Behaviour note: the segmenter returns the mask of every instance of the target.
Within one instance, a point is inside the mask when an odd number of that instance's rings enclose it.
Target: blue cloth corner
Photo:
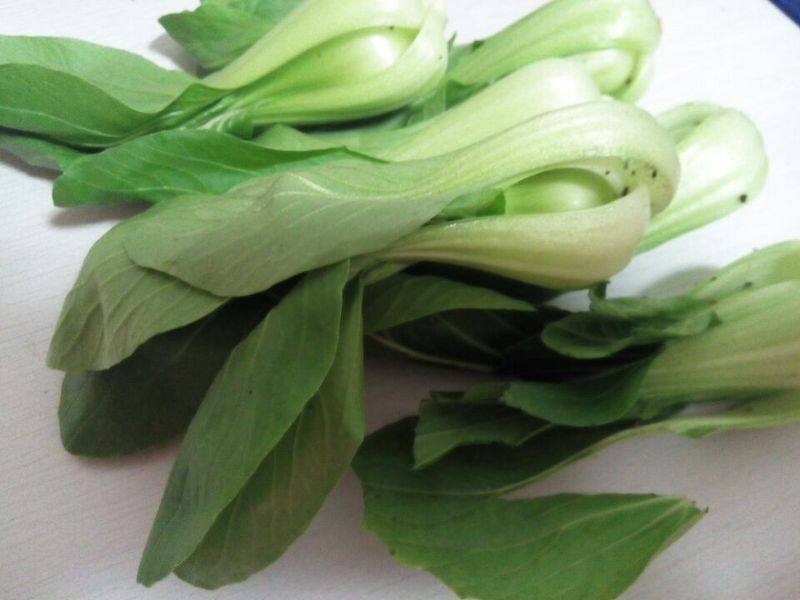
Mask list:
[[[797,24],[800,25],[800,0],[771,0],[778,7],[790,18]]]

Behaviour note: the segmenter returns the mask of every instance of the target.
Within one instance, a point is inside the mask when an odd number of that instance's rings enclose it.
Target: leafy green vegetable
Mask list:
[[[607,424],[625,418],[635,406],[640,397],[640,391],[648,371],[650,361],[647,361],[588,378],[554,383],[526,381],[512,382],[502,395],[502,402],[508,406],[517,408],[530,415],[544,419],[555,424],[583,427]]]
[[[276,560],[296,538],[300,536],[349,465],[364,436],[363,369],[360,283],[355,282],[346,293],[338,350],[332,366],[316,395],[236,497],[220,515],[193,554],[176,569],[176,574],[194,585],[211,588],[242,580]]]
[[[239,57],[204,80],[207,85],[228,90],[242,89],[221,106],[202,117],[204,122],[229,127],[232,120],[245,121],[261,126],[273,123],[325,123],[349,120],[382,114],[401,107],[426,94],[442,76],[447,64],[444,12],[435,0],[374,1],[370,0],[307,0]]]
[[[571,57],[589,70],[604,92],[624,99],[633,100],[641,94],[651,75],[650,57],[660,39],[660,25],[647,0],[554,0],[503,30],[462,50],[448,74],[448,84],[459,89],[485,85],[529,63],[550,57]]]
[[[128,359],[106,371],[89,371],[66,374],[62,388],[59,409],[59,421],[62,443],[67,450],[74,454],[97,457],[121,455],[141,450],[163,442],[185,430],[214,378],[230,352],[263,317],[270,302],[268,298],[257,297],[251,300],[234,302],[195,324],[153,338],[142,346]]]
[[[459,596],[492,600],[526,600],[532,598],[547,598],[612,600],[633,583],[651,560],[699,520],[704,514],[689,501],[673,497],[607,495],[587,496],[561,495],[524,500],[505,500],[494,498],[456,498],[434,495],[414,496],[375,490],[365,487],[366,524],[389,548],[395,559],[405,564],[429,571],[453,589]]]
[[[146,585],[151,585],[167,576],[195,552],[220,516],[259,471],[259,467],[278,446],[325,380],[334,362],[339,341],[344,288],[349,270],[346,262],[308,275],[271,311],[267,317],[232,353],[215,379],[188,430],[174,465],[140,565],[138,580]]]
[[[763,186],[767,170],[767,158],[761,136],[753,123],[741,112],[701,103],[692,103],[676,107],[660,116],[658,121],[674,135],[677,144],[681,163],[681,183],[669,209],[654,218],[640,247],[643,252],[691,230],[696,229],[726,215],[742,206],[756,195]]]
[[[215,202],[190,198],[159,205],[145,214],[135,233],[124,242],[129,255],[138,265],[166,272],[219,295],[246,295],[264,290],[293,275],[352,256],[379,251],[430,220],[455,197],[492,186],[498,182],[544,170],[568,161],[604,164],[635,187],[628,196],[589,215],[567,213],[505,217],[503,241],[511,256],[505,257],[486,245],[499,224],[490,217],[468,222],[452,231],[422,230],[380,256],[402,261],[432,259],[459,263],[444,245],[454,236],[485,251],[475,253],[467,265],[514,274],[529,281],[541,277],[545,282],[575,284],[591,277],[605,277],[628,261],[649,218],[650,206],[657,212],[668,202],[675,185],[677,166],[671,142],[646,114],[624,104],[602,101],[552,111],[479,144],[441,157],[408,163],[378,164],[361,161],[343,161],[247,182]],[[595,248],[585,243],[567,258],[541,253],[539,262],[528,261],[531,272],[522,272],[521,254],[579,222],[595,233]],[[426,257],[422,252],[423,240],[438,241],[441,233],[444,248]],[[582,248],[588,274],[578,274],[577,253]],[[642,172],[658,168],[659,178],[633,174],[636,165]],[[543,219],[536,228],[528,219]],[[595,224],[603,217],[604,232]]]
[[[444,278],[431,276],[416,276],[400,273],[367,288],[365,319],[365,330],[369,333],[388,329],[446,311],[458,309],[507,310],[530,311],[534,310],[530,304],[506,296],[487,288],[468,285]]]
[[[0,76],[5,84],[0,91],[0,126],[50,138],[69,145],[93,148],[113,146],[151,132],[179,127],[218,129],[249,138],[257,128],[278,122],[319,123],[356,119],[382,114],[402,107],[424,95],[441,77],[447,62],[443,12],[434,0],[402,0],[398,2],[307,0],[277,27],[265,33],[250,49],[226,67],[201,80],[181,72],[165,70],[140,57],[122,51],[68,39],[9,36],[0,37]]]
[[[212,313],[225,303],[228,299],[212,295],[159,272],[139,267],[129,259],[123,244],[126,235],[137,228],[143,214],[115,226],[93,246],[85,260],[75,285],[67,296],[49,349],[48,366],[70,372],[108,369],[131,355],[141,345],[154,336],[192,323]]]
[[[88,155],[67,165],[62,176],[56,180],[53,193],[55,203],[60,206],[111,202],[135,198],[158,202],[182,195],[201,194],[221,194],[249,179],[295,168],[302,168],[345,156],[345,152],[335,151],[284,152],[272,149],[222,133],[204,130],[174,130],[151,134],[97,154]]]

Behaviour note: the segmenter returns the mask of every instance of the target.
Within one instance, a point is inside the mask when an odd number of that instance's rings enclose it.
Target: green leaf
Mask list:
[[[56,205],[68,206],[129,200],[135,198],[156,202],[191,194],[220,194],[249,179],[293,168],[301,168],[343,156],[343,152],[286,152],[268,149],[260,145],[240,139],[228,134],[205,130],[172,130],[148,135],[73,162],[55,184],[53,195]]]
[[[304,1],[302,0],[201,0],[201,4],[221,4],[228,5],[233,7],[264,18],[269,20],[273,25],[276,24],[299,5]]]
[[[228,300],[190,286],[163,273],[139,267],[128,258],[123,242],[129,232],[135,232],[143,215],[138,215],[116,226],[95,243],[84,262],[76,283],[67,296],[52,340],[48,356],[48,366],[66,371],[106,370],[129,356],[146,341],[159,334],[188,325],[208,315],[224,304]]]
[[[443,312],[460,309],[522,311],[527,312],[535,310],[533,306],[527,303],[504,295],[487,288],[472,286],[444,278],[432,276],[415,276],[400,273],[366,288],[365,330],[369,333],[388,329]]]
[[[460,597],[484,600],[574,599],[613,600],[635,581],[652,559],[689,529],[704,513],[686,499],[648,495],[563,495],[512,501],[493,498],[451,498],[439,496],[409,496],[365,488],[366,524],[389,548],[394,558],[404,564],[429,571],[455,591]]]
[[[605,299],[605,288],[590,290],[591,306],[590,312],[576,313],[548,326],[543,332],[542,340],[550,348],[568,356],[581,359],[594,359],[607,357],[633,346],[654,345],[673,339],[701,334],[717,323],[717,318],[714,308],[715,301],[688,294],[665,299],[633,298]]]
[[[276,447],[264,460],[234,501],[224,510],[190,558],[178,567],[176,574],[192,584],[211,589],[242,580],[278,559],[290,544],[301,535],[348,467],[364,435],[362,320],[360,283],[355,282],[347,291],[336,359],[320,389]]]
[[[197,80],[181,72],[166,70],[134,54],[77,40],[45,37],[0,36],[0,117],[0,126],[46,136],[63,143],[77,146],[102,147],[115,144],[135,134],[140,134],[155,127],[156,117],[169,108],[168,122],[175,122],[219,98],[222,93],[199,84]]]
[[[259,292],[300,273],[381,248],[430,220],[450,199],[449,194],[411,195],[407,193],[409,176],[422,177],[431,170],[427,164],[380,164],[357,160],[345,160],[311,169],[293,171],[249,181],[214,201],[204,198],[186,198],[159,204],[149,211],[135,233],[127,238],[126,247],[131,258],[140,265],[170,273],[208,290],[225,291],[225,295],[244,296]]]
[[[547,326],[542,333],[542,340],[551,349],[567,356],[587,360],[610,356],[638,343],[631,323],[621,320],[609,319],[590,313],[575,313]]]
[[[267,456],[274,451],[326,379],[336,356],[342,312],[343,292],[349,271],[348,263],[309,273],[269,314],[265,320],[233,351],[212,385],[189,428],[175,462],[139,568],[138,580],[145,585],[151,585],[167,576],[193,554],[220,516],[258,471]]]
[[[458,447],[494,443],[517,446],[525,442],[549,428],[549,424],[511,408],[495,404],[442,401],[439,395],[423,400],[420,408],[414,443],[415,469],[423,468],[435,462]]]
[[[270,303],[269,298],[258,297],[231,303],[198,323],[155,337],[143,345],[128,359],[106,371],[89,371],[67,374],[62,386],[58,417],[63,446],[73,454],[97,457],[114,456],[135,452],[166,441],[185,430],[216,374],[235,345],[239,343],[263,317]]]
[[[32,166],[57,171],[65,171],[69,165],[84,155],[81,151],[44,139],[8,131],[0,130],[0,149],[10,153],[19,159]]]
[[[414,469],[413,449],[416,419],[405,419],[368,436],[355,458],[353,465],[363,483],[373,488],[409,494],[437,494],[463,497],[504,494],[524,486],[599,450],[616,433],[625,430],[625,426],[619,425],[601,428],[552,428],[537,435],[519,446],[510,446],[499,444],[475,445],[458,448],[424,469]]]
[[[604,425],[623,419],[631,413],[640,397],[641,388],[651,362],[647,360],[586,378],[559,382],[516,381],[509,384],[499,401],[505,405],[519,409],[530,415],[558,425],[585,427]]]
[[[410,357],[430,362],[484,371],[494,371],[504,364],[508,352],[521,341],[538,334],[546,317],[539,312],[531,312],[496,310],[451,310],[378,332],[372,336],[386,346]]]
[[[196,10],[165,15],[158,20],[172,37],[196,58],[201,65],[209,69],[219,69],[240,56],[301,2],[301,0],[204,0]]]
[[[158,20],[171,37],[188,51],[203,67],[214,70],[224,66],[242,54],[263,36],[271,28],[268,21],[253,14],[226,4],[214,2],[205,2],[193,11],[184,11],[163,16]]]

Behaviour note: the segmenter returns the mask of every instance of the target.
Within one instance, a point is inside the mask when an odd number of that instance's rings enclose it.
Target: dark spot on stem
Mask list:
[[[754,285],[755,284],[751,281],[749,281],[744,284],[743,289],[748,289],[753,287]]]
[[[739,196],[739,200],[742,204],[746,203],[748,199],[748,195],[747,194],[743,194]]]
[[[629,186],[625,186],[622,191],[622,196],[625,196],[629,194],[630,190]]]
[[[604,174],[606,175],[604,176],[610,176],[611,172],[610,170],[605,170]]]
[[[655,179],[657,178],[658,174],[658,173],[657,169],[653,169],[652,174],[652,178]]]

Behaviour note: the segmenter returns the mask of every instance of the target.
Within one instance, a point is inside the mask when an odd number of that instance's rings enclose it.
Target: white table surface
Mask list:
[[[394,564],[382,545],[360,527],[361,503],[358,482],[348,474],[304,537],[272,568],[215,595],[195,590],[172,578],[147,591],[134,583],[137,564],[175,452],[175,445],[123,460],[82,460],[67,455],[59,445],[56,412],[61,375],[44,367],[45,351],[61,304],[90,245],[124,212],[117,209],[54,209],[49,198],[51,183],[41,171],[26,169],[6,155],[0,158],[0,453],[0,598],[11,600],[246,599],[413,599],[440,600],[454,597],[432,577]],[[652,492],[687,495],[712,511],[688,534],[659,558],[624,598],[647,600],[787,600],[799,598],[800,516],[800,427],[788,427],[769,431],[721,435],[700,441],[663,436],[622,443],[531,488],[530,493],[577,492]],[[765,0],[653,0],[665,27],[656,78],[643,104],[656,112],[684,100],[699,99],[740,106],[755,119],[765,136],[771,158],[771,175],[765,193],[726,221],[686,237],[637,260],[619,280],[614,291],[636,292],[660,283],[681,281],[768,243],[800,235],[800,31]],[[140,52],[164,65],[189,62],[161,33],[155,17],[163,13],[193,6],[194,0],[0,0],[0,33],[73,36]],[[461,385],[467,378],[455,372],[375,358],[369,362],[368,399],[371,428],[410,412],[428,388]],[[467,37],[487,34],[538,5],[535,0],[450,0],[451,23]]]

